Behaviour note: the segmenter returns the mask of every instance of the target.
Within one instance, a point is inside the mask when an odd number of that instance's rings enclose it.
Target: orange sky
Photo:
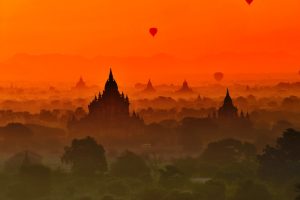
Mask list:
[[[9,66],[8,75],[4,72],[0,72],[0,78],[7,77],[14,79],[34,79],[40,73],[48,71],[42,79],[59,80],[64,76],[57,76],[58,72],[62,74],[69,73],[72,66],[72,79],[82,74],[94,80],[94,71],[96,64],[103,64],[106,71],[109,65],[118,65],[127,76],[133,76],[137,74],[155,76],[163,69],[166,75],[171,69],[175,77],[183,73],[188,75],[187,70],[192,74],[197,73],[212,73],[217,70],[227,73],[297,72],[300,68],[300,0],[255,0],[251,7],[242,0],[118,0],[0,0],[0,59],[5,65],[1,64],[2,68]],[[22,64],[23,60],[16,64],[11,57],[20,53],[24,53],[36,55],[49,54],[77,55],[92,60],[97,56],[105,56],[104,60],[95,62],[90,60],[80,65],[76,61],[70,66],[61,67],[46,66],[46,69],[34,71],[34,67],[39,66],[30,63]],[[156,26],[160,29],[156,39],[151,38],[147,31],[150,26]],[[83,65],[90,65],[90,71],[81,72],[86,69]],[[19,71],[30,71],[31,75],[25,75]],[[66,58],[60,58],[54,62],[64,61]],[[127,70],[137,70],[132,74]],[[112,58],[106,56],[113,56],[116,60]]]

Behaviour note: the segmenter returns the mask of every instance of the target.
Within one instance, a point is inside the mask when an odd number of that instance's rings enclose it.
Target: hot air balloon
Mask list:
[[[252,4],[253,0],[246,0],[246,1],[250,6]]]
[[[216,72],[214,75],[215,80],[217,81],[221,81],[223,79],[224,75],[222,72]]]
[[[158,29],[155,27],[153,27],[149,29],[150,34],[154,37],[155,37],[156,33],[157,35]]]

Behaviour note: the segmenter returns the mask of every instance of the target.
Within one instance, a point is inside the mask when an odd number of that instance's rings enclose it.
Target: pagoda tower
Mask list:
[[[238,110],[234,105],[231,97],[229,91],[229,89],[227,89],[226,97],[225,97],[224,101],[223,106],[219,108],[218,113],[218,117],[221,119],[234,119],[238,118]]]

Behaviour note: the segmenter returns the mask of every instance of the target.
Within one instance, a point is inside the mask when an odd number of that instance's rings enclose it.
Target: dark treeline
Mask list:
[[[41,157],[34,152],[26,151],[16,154],[6,161],[3,169],[0,174],[0,199],[13,200],[66,200],[154,200],[271,200],[288,200],[299,199],[300,167],[300,132],[288,128],[277,140],[275,144],[264,146],[263,151],[258,152],[255,145],[251,143],[231,138],[227,138],[214,141],[205,146],[204,150],[192,157],[183,156],[166,160],[158,155],[150,152],[142,154],[127,150],[114,157],[108,156],[104,147],[92,137],[85,137],[78,139],[74,139],[63,149],[60,158],[62,163],[57,167],[51,167],[44,164]]]

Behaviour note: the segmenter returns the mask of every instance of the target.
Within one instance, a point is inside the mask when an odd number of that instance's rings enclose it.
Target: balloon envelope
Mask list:
[[[253,0],[246,0],[246,1],[250,6],[252,4]]]
[[[150,34],[154,37],[157,33],[158,31],[158,29],[154,27],[153,27],[149,29]]]
[[[223,79],[224,75],[222,72],[216,72],[214,75],[215,80],[217,81],[221,81]]]

